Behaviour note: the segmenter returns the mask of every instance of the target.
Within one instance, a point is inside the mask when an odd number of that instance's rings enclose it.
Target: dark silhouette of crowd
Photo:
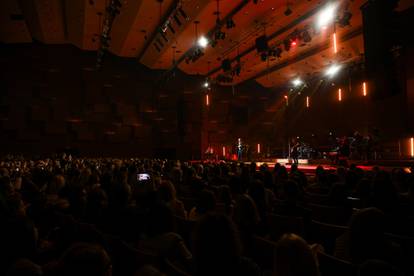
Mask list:
[[[253,275],[296,276],[361,275],[414,275],[414,168],[385,171],[376,167],[368,172],[353,165],[330,172],[319,165],[313,174],[306,174],[294,164],[290,169],[277,163],[273,168],[263,165],[236,163],[187,162],[155,159],[75,158],[65,155],[61,157],[30,159],[17,156],[7,156],[0,159],[0,275],[97,275]]]

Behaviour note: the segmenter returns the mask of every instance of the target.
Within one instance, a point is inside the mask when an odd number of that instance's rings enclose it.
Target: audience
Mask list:
[[[305,223],[305,237],[287,233],[276,243],[273,258],[274,275],[319,275],[318,264],[307,242],[313,242],[315,211],[311,206],[317,204],[328,210],[345,209],[344,220],[354,212],[343,235],[336,239],[335,256],[359,268],[359,275],[410,275],[412,264],[408,261],[413,256],[407,245],[395,243],[403,224],[406,235],[414,235],[409,229],[410,218],[414,217],[414,174],[408,170],[395,169],[390,173],[375,167],[372,171],[365,171],[353,165],[332,172],[318,165],[313,176],[305,175],[296,165],[289,169],[277,163],[272,171],[267,165],[256,166],[254,162],[249,165],[233,162],[188,162],[153,159],[74,158],[70,156],[49,158],[25,159],[21,157],[8,156],[0,160],[0,275],[169,275],[162,260],[176,261],[181,269],[191,275],[260,275],[263,271],[250,258],[257,260],[257,237],[269,237],[268,215],[272,213],[290,217],[302,217]],[[137,174],[148,173],[151,179],[138,181]],[[328,216],[338,218],[338,213],[325,213],[321,218]]]
[[[234,224],[227,216],[223,215],[207,214],[197,224],[193,239],[195,260],[195,275],[260,275],[259,269],[255,263],[241,255],[242,253],[241,243]]]
[[[319,272],[316,259],[312,250],[310,246],[300,237],[294,234],[284,234],[281,238],[277,243],[275,251],[274,272],[274,276],[318,276]]]

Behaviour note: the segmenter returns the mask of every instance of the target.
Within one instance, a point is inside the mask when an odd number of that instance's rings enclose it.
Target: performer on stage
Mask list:
[[[237,143],[237,153],[238,161],[241,161],[242,159],[242,153],[243,147],[242,143],[241,138],[238,138]]]
[[[291,150],[291,158],[293,159],[293,163],[296,164],[298,164],[299,150],[300,144],[298,140],[293,140],[294,144]]]

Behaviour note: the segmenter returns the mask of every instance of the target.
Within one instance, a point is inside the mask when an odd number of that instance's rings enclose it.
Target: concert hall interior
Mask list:
[[[414,193],[414,4],[414,0],[0,0],[0,275],[199,275],[350,276],[414,274]]]

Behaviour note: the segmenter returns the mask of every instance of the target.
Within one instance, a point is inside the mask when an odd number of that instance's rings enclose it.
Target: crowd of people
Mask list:
[[[313,175],[306,175],[294,164],[289,170],[278,163],[271,169],[265,164],[259,167],[255,163],[247,164],[232,162],[187,162],[153,159],[73,158],[71,156],[31,159],[15,156],[0,158],[0,275],[198,275],[264,275],[289,276],[344,275],[334,271],[328,272],[320,254],[347,264],[355,270],[356,275],[409,275],[413,270],[409,261],[410,248],[389,237],[414,236],[407,226],[414,216],[414,170],[395,169],[389,173],[376,167],[371,171],[365,171],[355,166],[329,171],[319,166]],[[325,225],[336,224],[336,229],[341,227],[345,230],[334,238],[332,251],[317,238],[314,229],[315,221],[324,219],[317,210],[322,206],[335,211]],[[274,223],[269,222],[271,217],[300,219],[303,223],[303,231],[282,231],[276,236]],[[258,239],[271,246],[271,266],[267,267],[258,248]]]

